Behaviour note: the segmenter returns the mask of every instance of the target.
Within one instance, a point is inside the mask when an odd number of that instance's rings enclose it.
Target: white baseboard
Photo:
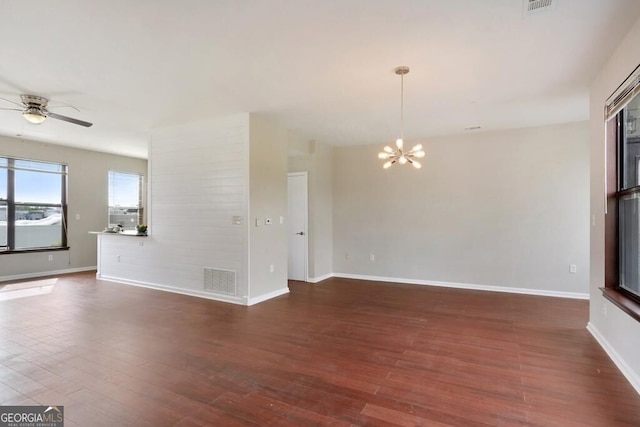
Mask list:
[[[333,273],[329,273],[318,277],[311,278],[311,276],[308,280],[309,283],[317,283],[330,278],[335,276],[334,275]]]
[[[223,302],[232,303],[240,305],[249,305],[246,297],[224,296],[225,295],[212,294],[205,292],[194,290],[179,288],[147,282],[133,280],[116,277],[97,274],[97,279],[112,282],[157,290],[179,294],[203,298]]]
[[[91,266],[87,267],[73,268],[70,269],[56,270],[39,272],[27,273],[9,276],[4,276],[0,277],[0,282],[27,279],[42,277],[57,275],[67,274],[80,272],[93,271],[97,269],[97,266]]]
[[[249,306],[254,305],[285,294],[289,293],[288,287],[282,288],[253,298],[229,296],[213,294],[206,292],[163,285],[153,283],[97,274],[97,279],[117,283],[141,287],[168,292],[197,297],[223,302]]]
[[[635,372],[624,360],[603,336],[591,322],[589,322],[586,328],[592,335],[600,345],[636,391],[640,395],[640,374]]]
[[[432,286],[436,286],[474,290],[478,290],[522,294],[557,297],[589,300],[589,293],[578,293],[521,288],[497,286],[462,283],[399,278],[378,276],[362,275],[342,273],[332,273],[333,277],[386,282]]]
[[[285,287],[253,298],[249,298],[246,305],[251,306],[282,295],[289,293],[289,288]]]

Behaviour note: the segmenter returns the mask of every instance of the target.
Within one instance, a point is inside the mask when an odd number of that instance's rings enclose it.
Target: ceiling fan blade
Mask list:
[[[20,109],[8,108],[0,108],[0,110],[13,111],[20,111],[20,112],[24,111],[24,109]]]
[[[50,112],[47,112],[47,116],[56,119],[68,122],[82,126],[86,127],[90,127],[93,125],[92,123],[73,118],[65,116]]]
[[[0,97],[0,101],[1,100],[17,105],[18,106],[23,107],[25,106],[21,103],[16,102],[3,98]]]

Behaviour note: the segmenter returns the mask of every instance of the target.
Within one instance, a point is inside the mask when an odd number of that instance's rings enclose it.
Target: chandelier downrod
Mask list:
[[[400,139],[404,140],[403,135],[403,127],[404,111],[403,107],[404,101],[404,88],[403,83],[404,75],[409,73],[410,68],[406,66],[400,66],[395,68],[395,73],[401,77],[401,109],[400,107],[401,122]]]

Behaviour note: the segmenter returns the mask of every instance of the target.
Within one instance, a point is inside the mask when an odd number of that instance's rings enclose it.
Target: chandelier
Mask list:
[[[424,157],[425,153],[422,149],[422,145],[420,144],[415,145],[411,150],[405,151],[403,147],[403,79],[405,74],[409,73],[409,67],[405,66],[399,66],[395,68],[395,73],[401,77],[401,127],[400,138],[396,140],[395,147],[389,146],[385,146],[383,151],[378,154],[379,159],[387,160],[382,167],[386,169],[396,163],[403,165],[408,163],[412,165],[417,169],[420,169],[422,165],[415,159]]]

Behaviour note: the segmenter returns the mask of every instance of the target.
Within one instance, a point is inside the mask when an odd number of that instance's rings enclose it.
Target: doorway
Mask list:
[[[288,280],[307,281],[308,271],[308,176],[307,172],[288,173]]]

